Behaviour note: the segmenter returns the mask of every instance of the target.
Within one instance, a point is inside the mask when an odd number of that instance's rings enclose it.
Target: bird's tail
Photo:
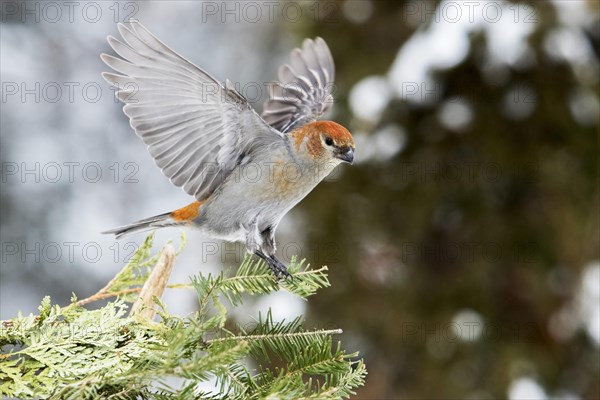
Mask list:
[[[142,232],[169,226],[175,226],[181,223],[172,220],[171,213],[165,213],[148,218],[126,225],[102,232],[104,234],[114,234],[117,239],[130,235],[130,234]]]
[[[174,211],[158,215],[148,218],[123,226],[102,232],[104,234],[115,234],[115,238],[119,239],[130,234],[152,230],[165,227],[181,226],[190,224],[199,214],[200,202],[197,201],[189,205]]]

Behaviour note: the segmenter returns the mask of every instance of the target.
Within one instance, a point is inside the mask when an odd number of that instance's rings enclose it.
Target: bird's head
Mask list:
[[[353,138],[349,131],[340,124],[330,121],[318,121],[307,124],[291,133],[295,143],[295,150],[302,156],[311,159],[318,164],[325,164],[336,165],[342,162],[346,162],[352,164],[354,157],[354,150],[355,146]]]

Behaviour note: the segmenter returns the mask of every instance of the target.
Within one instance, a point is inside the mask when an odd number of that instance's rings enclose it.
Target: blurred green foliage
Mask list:
[[[352,24],[339,15],[338,23],[304,24],[300,29],[305,36],[323,35],[331,46],[337,69],[337,121],[349,127],[351,132],[367,131],[371,140],[377,130],[394,123],[407,131],[406,147],[390,160],[369,162],[347,168],[335,183],[322,185],[302,203],[309,243],[329,244],[331,250],[318,252],[315,263],[331,265],[332,289],[311,300],[308,307],[313,318],[344,327],[365,355],[370,373],[359,398],[506,398],[511,381],[520,376],[533,376],[549,394],[563,389],[587,399],[599,398],[600,357],[597,348],[582,329],[561,339],[551,334],[552,315],[573,303],[584,265],[598,258],[598,124],[579,125],[569,107],[569,100],[577,88],[598,93],[597,83],[585,88],[567,62],[550,58],[544,50],[544,37],[558,25],[556,8],[551,3],[535,3],[538,22],[528,40],[534,62],[524,68],[502,67],[492,84],[482,67],[488,44],[484,35],[471,34],[469,55],[455,67],[434,72],[441,89],[438,98],[430,104],[414,104],[398,99],[390,101],[378,123],[370,124],[353,117],[347,99],[353,84],[367,75],[385,75],[402,44],[407,41],[417,28],[403,23],[406,4],[399,2],[372,1],[373,15],[361,24]],[[471,106],[473,118],[468,127],[458,133],[441,124],[438,114],[443,104],[460,97]],[[464,310],[478,314],[483,332],[477,341],[461,341],[469,332],[449,330],[456,314]],[[503,107],[508,91],[518,89],[509,101],[534,103],[533,113],[524,117],[512,116]],[[598,59],[598,18],[593,29],[584,32]],[[589,2],[590,13],[597,15],[598,3]],[[518,88],[530,88],[519,95]]]

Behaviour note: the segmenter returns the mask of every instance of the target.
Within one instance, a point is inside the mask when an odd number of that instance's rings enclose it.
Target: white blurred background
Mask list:
[[[307,303],[283,292],[249,301],[235,315],[242,323],[271,307],[277,320],[307,313],[318,323],[343,327],[345,343],[364,352],[370,372],[363,398],[448,396],[492,399],[500,394],[511,399],[588,398],[598,393],[600,330],[600,265],[598,259],[597,181],[585,178],[597,174],[597,135],[599,111],[598,88],[598,5],[595,1],[509,2],[465,2],[459,1],[393,2],[361,0],[319,2],[236,2],[192,1],[2,2],[0,33],[1,110],[0,115],[2,179],[0,197],[2,258],[0,269],[0,319],[36,312],[42,297],[49,294],[55,303],[68,304],[72,291],[81,299],[94,293],[119,271],[145,234],[119,241],[98,232],[186,205],[193,200],[163,177],[130,127],[101,72],[107,70],[98,55],[111,52],[105,37],[118,35],[116,23],[134,17],[175,50],[220,80],[231,79],[260,111],[267,94],[264,83],[276,79],[278,67],[305,37],[324,36],[336,58],[338,93],[331,119],[344,123],[354,134],[357,145],[355,166],[341,170],[284,219],[277,232],[284,261],[296,254],[314,264],[330,264],[333,289]],[[482,196],[461,204],[472,194],[458,183],[400,178],[408,163],[426,159],[468,161],[473,153],[498,164],[502,154],[515,155],[501,166],[535,164],[536,201],[515,207],[511,199],[527,197],[504,180],[497,185],[480,184]],[[455,240],[485,236],[482,232],[498,233],[489,240],[501,240],[505,231],[538,244],[535,263],[524,266],[511,260],[492,265],[466,260],[443,266],[403,259],[400,242],[424,243],[445,235]],[[534,324],[534,344],[486,342],[482,334],[460,344],[419,342],[413,348],[398,339],[401,320],[425,323]],[[237,266],[244,252],[242,245],[227,245],[187,230],[188,246],[178,260],[170,283],[185,282],[193,274]],[[196,309],[192,292],[168,291],[163,298],[171,312],[184,315]],[[170,239],[179,242],[180,230],[167,228],[156,233],[156,249]],[[334,254],[316,256],[315,247],[325,237],[337,246]],[[475,377],[478,369],[489,364],[494,383]],[[458,83],[451,78],[459,72],[468,79]],[[472,212],[489,206],[487,215]],[[538,221],[551,221],[547,230]],[[484,294],[470,297],[480,287]],[[542,212],[540,219],[526,220]]]

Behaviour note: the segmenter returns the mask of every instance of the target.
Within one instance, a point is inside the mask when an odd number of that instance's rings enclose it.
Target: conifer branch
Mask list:
[[[334,347],[333,336],[342,333],[341,329],[310,330],[303,328],[301,316],[289,321],[274,321],[270,311],[263,317],[259,315],[254,329],[247,331],[230,320],[224,299],[234,308],[243,303],[242,294],[261,295],[283,289],[304,298],[329,285],[325,267],[313,271],[302,261],[292,260],[290,268],[291,275],[302,279],[279,282],[271,275],[264,263],[247,257],[235,272],[193,276],[191,283],[166,285],[176,254],[170,245],[151,256],[152,234],[136,252],[129,263],[102,289],[92,296],[78,301],[74,296],[69,306],[61,307],[52,303],[49,297],[43,298],[38,315],[18,316],[2,323],[0,331],[0,389],[3,395],[21,398],[78,399],[209,399],[304,398],[309,399],[344,398],[354,394],[354,389],[364,384],[366,369],[356,353],[346,354],[338,341]],[[160,299],[165,287],[194,289],[198,298],[199,310],[186,318],[169,314]],[[84,305],[106,298],[113,300],[99,309],[87,310]],[[170,387],[166,381],[171,378],[179,379],[180,387]],[[212,377],[218,384],[212,389],[206,385]],[[152,322],[155,311],[161,315],[161,322]]]

